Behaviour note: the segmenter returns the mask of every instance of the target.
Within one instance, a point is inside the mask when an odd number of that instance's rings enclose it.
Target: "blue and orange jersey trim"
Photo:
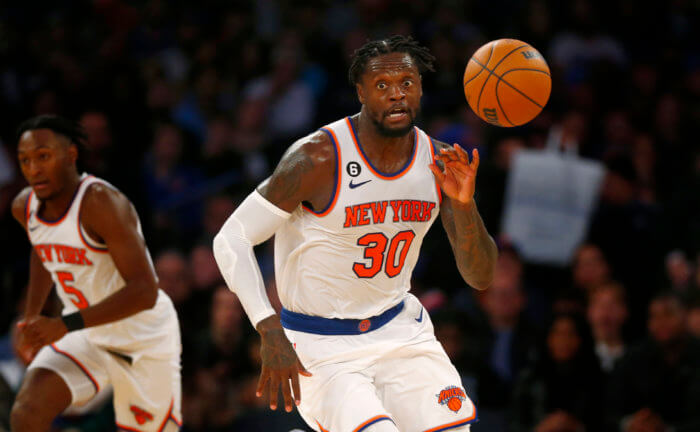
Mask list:
[[[350,117],[346,117],[346,122],[350,131],[350,134],[357,150],[365,164],[376,177],[386,180],[393,180],[401,177],[409,171],[416,159],[418,143],[418,130],[414,126],[414,142],[412,155],[403,167],[394,173],[383,173],[373,166],[360,144],[359,139],[352,123]]]
[[[92,383],[95,388],[95,393],[98,393],[100,389],[99,385],[97,381],[83,364],[73,356],[67,352],[64,351],[56,347],[55,342],[49,345],[55,352],[62,355],[66,357],[75,363],[89,379]]]
[[[433,140],[432,137],[428,136],[429,141],[430,145],[431,157],[433,164],[436,164],[436,159],[437,149]],[[435,179],[435,181],[436,189],[440,205],[442,202],[442,196],[441,189],[437,181],[437,179]]]
[[[104,247],[104,248],[94,245],[90,244],[88,240],[84,234],[83,236],[83,230],[81,226],[80,215],[77,219],[77,229],[81,240],[84,245],[90,250],[94,252],[101,253],[108,253],[108,248]]]
[[[471,415],[467,418],[441,425],[426,430],[423,432],[440,432],[445,431],[476,422],[477,420],[477,411],[475,405],[471,402],[473,411]]]
[[[367,429],[370,426],[378,422],[383,421],[390,421],[395,424],[393,420],[389,416],[385,415],[378,415],[367,420],[354,429],[353,432],[360,432]]]
[[[28,228],[30,213],[30,203],[32,198],[33,192],[33,190],[30,190],[30,192],[27,198],[25,205],[25,224]]]
[[[77,229],[81,240],[84,245],[90,250],[94,252],[101,253],[108,253],[108,247],[101,247],[90,243],[88,234],[84,235],[81,223],[81,217],[82,213],[80,208],[78,212],[77,225]]]
[[[336,134],[332,129],[324,127],[324,128],[319,129],[328,135],[333,143],[336,160],[336,165],[333,190],[331,198],[325,208],[318,212],[307,206],[302,203],[302,208],[315,216],[322,217],[330,213],[334,207],[339,195],[341,186],[340,184],[341,180],[341,171],[342,167],[341,154],[338,140]]]
[[[76,197],[81,188],[83,182],[92,176],[88,175],[81,180],[73,195],[70,202],[65,211],[61,217],[53,221],[48,221],[41,218],[38,211],[35,213],[37,220],[45,225],[51,226],[55,226],[60,224],[65,219],[73,205]]]
[[[181,427],[182,423],[175,418],[172,413],[172,411],[174,404],[174,399],[175,398],[171,399],[171,403],[169,408],[168,413],[161,424],[158,430],[158,432],[164,431],[163,430],[168,421],[168,420],[172,420],[179,426],[177,427]]]

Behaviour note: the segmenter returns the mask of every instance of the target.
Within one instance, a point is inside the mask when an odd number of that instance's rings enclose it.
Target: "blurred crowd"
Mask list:
[[[287,145],[327,123],[358,111],[360,106],[346,77],[351,53],[369,39],[396,34],[411,34],[436,55],[436,72],[423,75],[424,94],[419,126],[439,140],[479,149],[482,155],[476,199],[485,223],[501,248],[493,287],[481,293],[466,286],[456,270],[443,229],[436,227],[425,238],[412,289],[432,314],[437,336],[460,371],[480,414],[473,431],[576,432],[580,431],[679,432],[700,430],[700,146],[697,140],[700,121],[700,6],[694,1],[639,2],[630,0],[476,0],[238,1],[92,0],[8,2],[0,10],[0,239],[0,359],[0,431],[24,369],[12,349],[12,324],[21,314],[28,273],[29,246],[24,232],[11,216],[9,203],[25,184],[16,164],[14,129],[24,118],[52,112],[81,121],[88,135],[79,168],[110,181],[135,202],[162,287],[176,304],[183,332],[183,431],[309,430],[296,414],[273,413],[253,395],[260,363],[259,342],[236,297],[225,286],[210,250],[213,236],[242,199],[271,172]],[[513,157],[520,149],[541,149],[554,135],[562,147],[603,163],[607,171],[585,238],[567,267],[529,263],[501,230],[505,191]],[[463,97],[461,80],[468,58],[482,44],[506,36],[532,43],[549,62],[553,80],[552,97],[541,115],[524,127],[500,130],[475,117]],[[57,428],[103,431],[112,428],[109,402],[85,414],[64,416]],[[274,280],[271,241],[255,248],[272,302],[279,309]],[[47,313],[58,313],[55,297],[47,307]]]

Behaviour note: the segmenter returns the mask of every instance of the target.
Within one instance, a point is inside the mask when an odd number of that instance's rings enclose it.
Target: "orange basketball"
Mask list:
[[[549,67],[541,54],[527,43],[513,39],[500,39],[489,42],[478,49],[469,61],[464,73],[463,82],[465,96],[472,110],[481,118],[491,124],[503,127],[519,126],[528,122],[538,115],[547,103],[551,89],[551,80]]]

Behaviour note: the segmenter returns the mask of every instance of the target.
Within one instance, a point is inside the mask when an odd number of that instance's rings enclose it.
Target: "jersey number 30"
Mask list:
[[[84,296],[83,293],[73,286],[68,284],[68,282],[73,282],[74,280],[73,274],[69,272],[64,272],[58,271],[56,274],[63,290],[67,294],[71,295],[70,299],[73,304],[80,309],[84,309],[90,305]]]
[[[369,264],[355,262],[352,269],[359,278],[371,278],[377,275],[383,267],[388,277],[392,278],[398,275],[401,271],[403,267],[405,259],[415,235],[411,229],[397,233],[390,241],[383,233],[369,233],[359,238],[356,243],[360,246],[365,246],[364,257],[370,260]]]

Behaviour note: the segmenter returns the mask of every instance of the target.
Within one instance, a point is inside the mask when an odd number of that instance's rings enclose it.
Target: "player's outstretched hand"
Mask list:
[[[278,392],[281,385],[286,411],[291,412],[293,407],[292,400],[292,392],[293,392],[295,404],[300,405],[301,397],[299,382],[299,374],[309,377],[311,375],[301,363],[279,322],[278,316],[274,315],[258,323],[257,328],[261,335],[261,347],[262,369],[255,396],[261,397],[267,387],[270,399],[270,409],[277,410]]]
[[[51,318],[43,316],[35,316],[28,319],[19,321],[17,325],[24,345],[28,347],[30,351],[35,353],[43,346],[54,342],[64,336],[67,332],[65,325],[60,318]]]
[[[455,144],[453,148],[442,148],[435,157],[443,163],[443,170],[434,163],[429,166],[443,192],[452,199],[464,204],[470,203],[473,198],[475,187],[476,176],[480,161],[479,154],[475,148],[472,152],[472,158],[470,163],[469,155],[459,144]]]

